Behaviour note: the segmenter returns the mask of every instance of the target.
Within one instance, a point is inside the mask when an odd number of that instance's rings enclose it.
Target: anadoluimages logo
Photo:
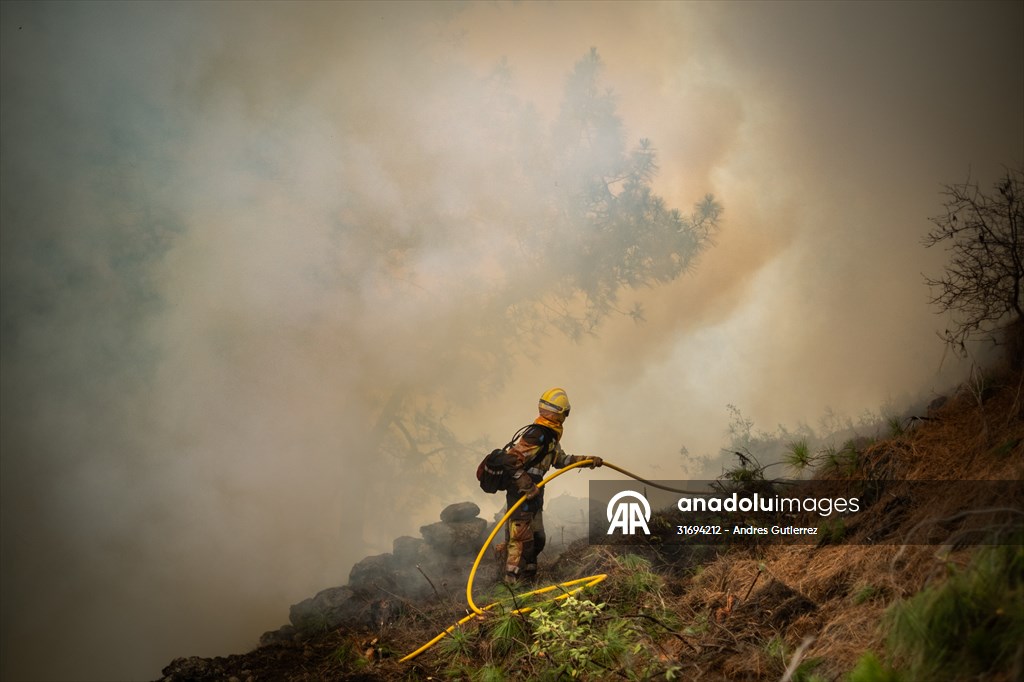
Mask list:
[[[651,516],[651,508],[647,499],[639,493],[629,490],[624,490],[613,496],[609,501],[607,507],[607,517],[610,524],[607,534],[611,534],[618,527],[624,535],[633,535],[637,530],[642,529],[644,534],[651,535],[647,523]],[[638,501],[628,501],[622,498],[634,498]]]

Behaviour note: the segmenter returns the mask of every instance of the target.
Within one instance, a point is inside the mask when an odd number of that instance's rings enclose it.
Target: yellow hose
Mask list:
[[[482,558],[498,532],[507,522],[513,513],[527,500],[522,496],[505,514],[494,527],[482,546],[474,562],[467,581],[466,596],[471,613],[416,650],[402,658],[400,662],[411,660],[434,645],[457,628],[472,619],[484,616],[486,612],[502,602],[498,601],[481,608],[477,606],[473,599],[472,590],[474,579]],[[557,601],[601,582],[607,578],[607,574],[598,574],[567,581],[521,594],[520,598],[552,591],[561,588],[563,593],[549,601]],[[710,494],[707,492],[690,491],[672,488],[649,481],[608,462],[604,462],[603,465],[646,484],[665,490],[686,494]],[[572,469],[589,465],[594,460],[586,459],[569,465],[553,473],[538,483],[536,487],[542,487],[555,478]],[[510,612],[514,614],[522,614],[532,611],[535,607],[523,607]],[[574,585],[580,585],[571,590],[564,589]]]
[[[507,522],[511,516],[526,500],[525,495],[511,506],[502,518],[495,526],[483,544],[474,562],[467,581],[466,590],[467,603],[472,611],[479,615],[483,615],[483,611],[475,603],[471,594],[476,572],[483,557],[497,533]],[[569,465],[550,475],[537,484],[537,488],[542,487],[555,478],[569,470],[590,464],[592,460],[586,459]]]

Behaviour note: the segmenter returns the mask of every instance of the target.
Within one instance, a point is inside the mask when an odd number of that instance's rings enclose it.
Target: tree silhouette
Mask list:
[[[944,188],[946,214],[931,219],[935,226],[923,241],[926,248],[945,243],[951,255],[942,277],[924,279],[934,293],[931,302],[952,315],[952,325],[942,335],[949,347],[961,356],[967,355],[967,341],[978,338],[998,341],[1000,336],[1014,343],[1023,319],[1022,282],[1024,278],[1024,170],[1007,170],[1005,176],[995,183],[991,193],[985,193],[971,180]],[[1019,351],[1013,343],[1009,343],[1011,355]]]
[[[546,125],[535,109],[512,95],[510,68],[502,61],[483,86],[484,95],[451,105],[461,127],[477,121],[491,157],[512,160],[506,164],[481,163],[479,171],[498,192],[467,195],[468,207],[459,215],[424,216],[424,221],[451,235],[471,233],[473,220],[499,226],[508,252],[491,266],[492,277],[474,282],[473,323],[460,325],[458,335],[435,349],[438,369],[457,367],[464,380],[439,375],[432,388],[395,386],[378,400],[381,407],[374,429],[376,448],[399,467],[427,476],[459,466],[483,446],[459,440],[444,422],[455,406],[497,390],[517,362],[555,333],[577,341],[595,333],[604,319],[618,313],[642,322],[644,312],[638,303],[622,310],[618,303],[623,290],[667,284],[692,268],[698,257],[711,243],[723,209],[710,194],[703,197],[689,214],[669,207],[650,185],[658,172],[656,149],[647,138],[628,149],[613,93],[601,85],[602,61],[594,48],[568,74],[561,109],[552,124]]]
[[[721,206],[707,194],[688,216],[667,206],[665,200],[654,193],[650,184],[658,171],[656,150],[647,138],[627,152],[622,122],[616,113],[614,93],[600,87],[603,64],[595,48],[577,63],[567,80],[562,108],[552,132],[551,146],[554,166],[549,187],[557,189],[549,203],[553,207],[541,236],[533,242],[535,248],[559,255],[557,268],[548,270],[550,280],[545,288],[546,298],[535,309],[544,323],[552,323],[573,340],[594,332],[603,319],[617,310],[616,304],[623,289],[663,284],[673,280],[692,267],[700,253],[710,244],[721,214]],[[625,314],[642,320],[642,309],[635,308]]]

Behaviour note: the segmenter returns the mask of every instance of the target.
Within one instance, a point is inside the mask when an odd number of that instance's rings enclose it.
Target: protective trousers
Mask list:
[[[537,557],[543,549],[546,543],[542,511],[517,510],[508,522],[507,539],[506,580],[532,579],[537,573]]]

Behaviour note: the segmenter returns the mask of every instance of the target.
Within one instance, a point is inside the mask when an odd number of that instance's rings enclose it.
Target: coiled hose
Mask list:
[[[522,505],[527,498],[523,497],[513,504],[495,526],[483,544],[474,562],[467,581],[466,590],[466,599],[471,612],[465,617],[416,650],[403,657],[400,662],[409,661],[430,648],[458,627],[475,618],[482,618],[486,612],[504,601],[494,602],[482,608],[478,607],[473,598],[472,590],[475,576],[483,557],[500,529],[505,525],[513,513]],[[607,574],[596,574],[587,577],[566,581],[521,594],[515,597],[525,597],[560,590],[560,594],[549,601],[564,599],[584,589],[598,584],[608,578]],[[602,465],[650,486],[669,491],[685,494],[710,494],[706,491],[692,491],[670,487],[650,481],[608,462],[604,461]],[[551,474],[538,483],[537,487],[542,487],[555,478],[572,469],[587,466],[594,462],[590,459],[586,459],[571,464]],[[515,609],[511,614],[524,614],[534,610],[534,605]]]

